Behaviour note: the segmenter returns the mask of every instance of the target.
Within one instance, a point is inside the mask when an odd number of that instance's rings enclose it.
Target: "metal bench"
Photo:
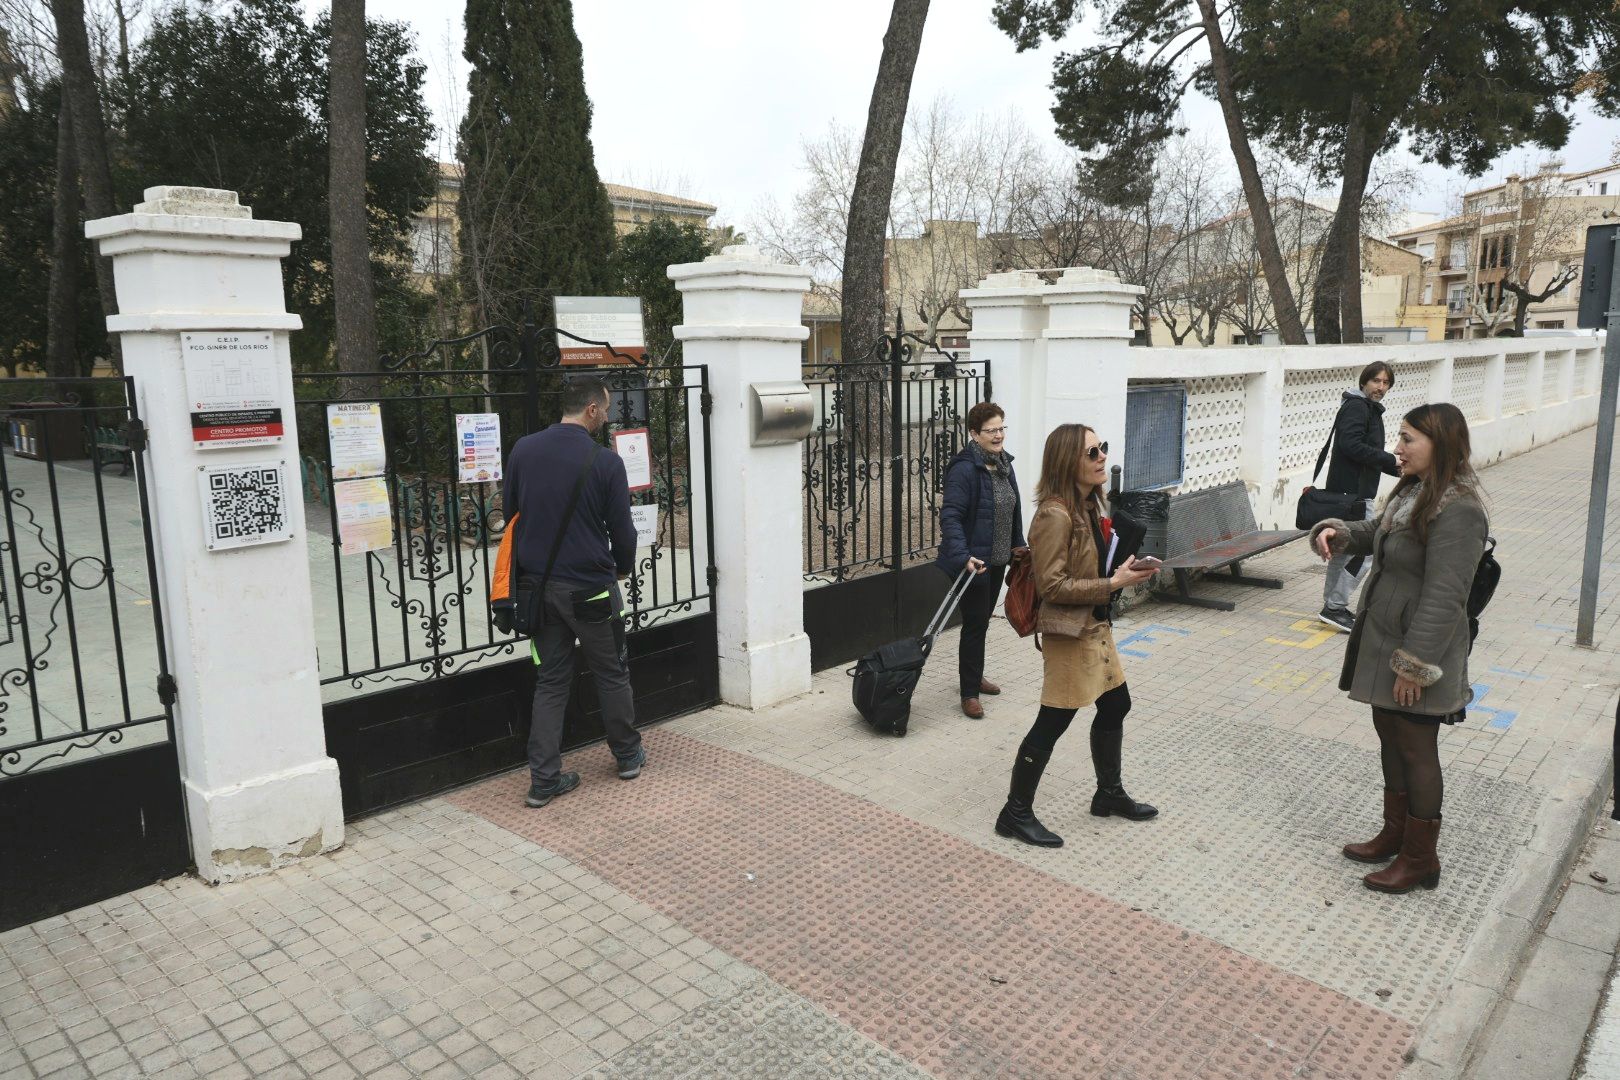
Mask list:
[[[1283,581],[1243,575],[1241,568],[1243,560],[1286,544],[1307,534],[1301,530],[1259,531],[1244,483],[1236,481],[1211,488],[1173,496],[1169,502],[1168,523],[1163,538],[1150,534],[1143,546],[1145,552],[1163,557],[1164,570],[1174,572],[1175,592],[1155,590],[1154,595],[1166,601],[1225,611],[1236,609],[1232,602],[1192,596],[1187,585],[1192,571],[1230,568],[1230,574],[1217,579],[1224,582],[1274,589],[1283,588]]]
[[[131,450],[119,429],[98,424],[94,429],[94,441],[91,449],[95,465],[98,470],[110,462],[122,464],[120,476],[128,476],[132,470],[133,460]]]

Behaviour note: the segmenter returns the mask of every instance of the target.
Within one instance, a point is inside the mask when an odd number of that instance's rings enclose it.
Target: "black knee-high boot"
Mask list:
[[[1046,847],[1062,847],[1063,839],[1043,826],[1033,813],[1033,800],[1051,753],[1037,753],[1021,746],[1014,761],[1008,799],[995,823],[995,831],[1001,836],[1018,839],[1032,845]]]
[[[1092,800],[1091,813],[1097,816],[1121,815],[1131,820],[1145,820],[1156,816],[1158,809],[1148,804],[1135,802],[1124,790],[1121,779],[1123,730],[1098,730],[1094,728],[1089,736],[1098,789]]]

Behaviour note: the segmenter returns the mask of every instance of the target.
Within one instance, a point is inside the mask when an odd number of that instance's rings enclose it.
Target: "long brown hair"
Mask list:
[[[1086,436],[1094,432],[1088,425],[1070,423],[1058,426],[1049,434],[1045,444],[1040,475],[1036,488],[1037,504],[1049,499],[1060,500],[1072,516],[1079,516],[1081,487],[1080,474],[1086,443]],[[1091,500],[1100,517],[1104,507],[1100,485],[1092,491]]]
[[[1471,464],[1471,439],[1465,415],[1454,404],[1442,402],[1417,406],[1402,417],[1404,422],[1429,439],[1432,445],[1428,480],[1419,494],[1413,510],[1412,523],[1420,542],[1427,542],[1429,524],[1438,512],[1440,500],[1454,484],[1478,492],[1478,478]],[[1391,502],[1403,492],[1419,483],[1418,476],[1404,475],[1390,494]]]

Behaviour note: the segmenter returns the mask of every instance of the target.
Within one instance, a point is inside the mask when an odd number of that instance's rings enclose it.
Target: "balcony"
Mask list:
[[[1449,299],[1446,304],[1448,316],[1454,316],[1465,315],[1469,313],[1472,305],[1467,299]]]
[[[1469,269],[1467,256],[1463,255],[1448,255],[1439,260],[1439,270],[1441,274],[1464,274]]]

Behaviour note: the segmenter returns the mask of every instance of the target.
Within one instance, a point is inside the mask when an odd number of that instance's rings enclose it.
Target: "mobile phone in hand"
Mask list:
[[[1162,565],[1162,561],[1155,557],[1148,555],[1138,555],[1135,559],[1132,565],[1132,570],[1158,570]]]

